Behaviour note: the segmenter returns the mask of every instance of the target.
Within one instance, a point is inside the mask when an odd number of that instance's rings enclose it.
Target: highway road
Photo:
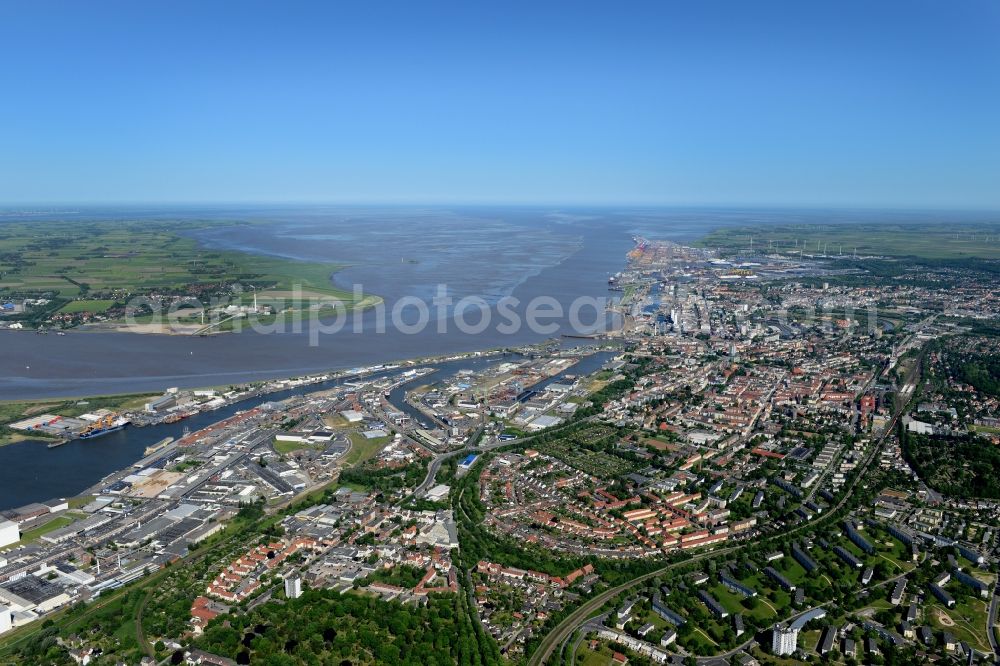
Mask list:
[[[437,472],[445,461],[454,457],[475,452],[485,452],[508,446],[514,446],[528,438],[512,439],[504,441],[497,441],[482,445],[472,445],[471,442],[478,440],[479,430],[469,438],[467,445],[459,449],[439,454],[435,457],[428,466],[428,471],[420,485],[411,493],[407,499],[414,497],[422,497],[434,484]]]

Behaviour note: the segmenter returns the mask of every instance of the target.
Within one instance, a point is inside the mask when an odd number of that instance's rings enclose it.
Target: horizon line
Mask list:
[[[550,201],[540,202],[458,201],[400,201],[307,199],[295,200],[149,200],[36,201],[0,201],[0,215],[12,212],[70,212],[66,211],[33,211],[24,209],[42,207],[78,207],[83,208],[106,207],[193,207],[198,206],[221,207],[235,206],[252,207],[295,207],[314,206],[428,208],[462,207],[552,209],[692,209],[738,210],[895,212],[923,212],[1000,214],[1000,203],[996,207],[964,206],[945,204],[924,205],[882,204],[784,203],[640,202],[562,202]]]

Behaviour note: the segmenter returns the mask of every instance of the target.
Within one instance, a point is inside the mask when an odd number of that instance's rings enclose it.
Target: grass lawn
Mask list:
[[[57,517],[41,526],[35,528],[23,533],[21,539],[20,544],[32,542],[38,539],[43,535],[66,526],[74,522],[72,518],[64,516],[57,516]]]
[[[741,579],[742,582],[758,591],[758,599],[761,604],[771,612],[776,614],[780,614],[786,609],[790,608],[792,598],[791,594],[779,588],[775,585],[771,585],[771,579],[766,576],[763,572]],[[772,567],[776,562],[771,563]],[[770,599],[773,595],[774,599]]]
[[[969,430],[976,432],[981,432],[989,434],[1000,434],[1000,428],[991,426],[979,425],[968,425]]]
[[[747,612],[740,602],[741,597],[731,592],[723,585],[718,584],[713,587],[709,588],[708,592],[719,601],[719,602],[730,614],[743,613]]]
[[[937,603],[925,606],[925,618],[937,629],[950,631],[959,641],[966,641],[975,648],[987,654],[991,651],[986,634],[986,616],[988,611],[987,602],[982,599],[969,599],[956,600],[956,607],[950,610]],[[942,621],[942,617],[948,617],[954,622],[954,626],[949,626],[946,620]]]
[[[111,300],[75,300],[68,303],[60,309],[60,312],[67,313],[78,313],[82,312],[99,313],[105,312],[116,302]]]
[[[791,605],[791,596],[782,590],[774,590],[775,599],[773,600],[761,597],[759,602],[772,611],[775,615],[784,614],[783,611],[786,611]]]
[[[748,617],[753,617],[760,620],[766,620],[775,617],[775,612],[759,597],[759,590],[755,608],[749,609],[743,606],[742,601],[743,597],[728,590],[725,586],[719,584],[709,590],[713,595],[731,614],[742,614]]]
[[[591,394],[601,390],[610,383],[608,380],[594,379],[587,380],[586,387],[585,387],[588,394]]]
[[[94,500],[95,495],[85,495],[83,496],[74,497],[67,500],[70,509],[78,509],[83,507],[90,503]]]
[[[778,562],[772,563],[773,567],[780,572],[792,583],[798,587],[807,579],[807,573],[801,565],[791,557],[786,557]]]
[[[907,571],[911,570],[915,566],[912,561],[910,549],[900,541],[887,535],[884,542],[880,540],[876,542],[877,552],[894,563],[901,569]],[[892,547],[887,550],[885,548],[885,542],[890,542]]]
[[[0,425],[43,413],[49,413],[64,416],[77,416],[81,414],[103,408],[115,410],[124,410],[141,408],[150,397],[157,394],[135,394],[131,395],[89,397],[81,400],[73,399],[30,401],[6,401],[0,402]]]
[[[122,625],[112,634],[123,644],[136,643],[137,629],[136,621],[134,616],[130,616],[122,619]]]
[[[893,606],[891,602],[887,599],[883,598],[875,598],[866,606],[869,608],[873,608],[877,610],[891,609]]]
[[[584,666],[608,666],[611,662],[613,655],[613,651],[604,644],[600,644],[596,651],[591,651],[587,645],[587,641],[583,641],[577,651],[577,664]]]
[[[709,655],[714,653],[716,645],[702,630],[696,627],[690,634],[684,637],[679,637],[676,642],[691,652],[701,655]]]
[[[372,439],[368,439],[358,432],[348,435],[352,444],[351,448],[345,455],[343,459],[344,466],[352,466],[365,461],[372,457],[391,440],[389,436]]]
[[[315,446],[307,442],[281,441],[276,440],[273,444],[273,447],[276,452],[280,454],[286,454],[297,450],[308,449],[315,449]]]
[[[842,537],[835,543],[841,546],[864,562],[868,556],[856,545],[851,541],[845,537]],[[871,542],[871,538],[867,540]]]
[[[633,284],[628,284],[624,289],[621,301],[622,306],[628,305],[632,300],[635,296],[637,289],[637,285]]]
[[[673,626],[656,613],[650,610],[643,615],[639,623],[640,624],[644,624],[649,623],[653,624],[657,631],[661,632],[665,629]]]
[[[814,651],[822,636],[822,630],[809,630],[800,633],[798,644],[800,648],[809,651]]]
[[[880,552],[875,556],[889,562],[893,570],[899,573],[905,572],[911,570],[915,565],[911,562],[902,562],[894,558],[891,553]]]

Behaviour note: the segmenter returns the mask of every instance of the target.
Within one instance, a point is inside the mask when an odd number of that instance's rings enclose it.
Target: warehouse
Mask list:
[[[0,598],[13,609],[25,611],[47,612],[68,603],[71,599],[61,587],[48,581],[32,576],[27,576],[14,581],[6,583],[0,587]]]
[[[0,520],[0,548],[17,542],[20,540],[20,532],[17,524],[9,520]]]

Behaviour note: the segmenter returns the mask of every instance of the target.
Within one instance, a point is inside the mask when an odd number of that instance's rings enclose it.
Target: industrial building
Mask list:
[[[17,524],[9,520],[2,520],[0,523],[0,548],[18,542],[20,539],[20,532]]]
[[[3,584],[0,588],[0,599],[13,611],[29,611],[37,613],[46,613],[69,602],[71,598],[60,586],[41,578],[29,575]]]

